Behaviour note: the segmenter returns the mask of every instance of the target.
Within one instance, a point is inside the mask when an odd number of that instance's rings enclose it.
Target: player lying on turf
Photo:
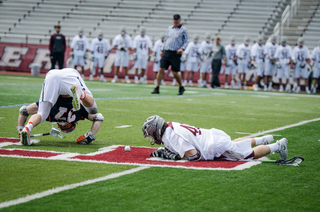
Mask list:
[[[39,101],[28,106],[20,108],[20,113],[18,121],[18,131],[21,131],[20,140],[23,145],[31,145],[30,138],[30,133],[32,129],[45,120],[52,122],[57,122],[58,126],[63,132],[68,133],[72,132],[75,128],[78,121],[86,118],[94,122],[93,123],[91,130],[77,139],[77,144],[88,144],[94,140],[95,140],[95,135],[99,129],[104,118],[102,114],[98,113],[97,106],[92,96],[92,94],[85,84],[77,70],[69,68],[58,70],[50,70],[47,74],[44,81]],[[28,121],[27,125],[23,126],[29,114],[33,114]]]
[[[224,132],[215,128],[209,129],[203,129],[175,122],[165,122],[164,119],[156,115],[155,115],[148,118],[143,124],[142,129],[144,136],[148,138],[152,144],[164,145],[166,148],[161,148],[150,154],[151,157],[159,157],[167,159],[176,160],[182,159],[194,161],[199,160],[233,160],[254,159],[263,157],[271,152],[275,152],[279,153],[281,160],[286,160],[288,155],[287,145],[288,141],[285,137],[275,143],[269,144],[274,140],[272,135],[268,135],[256,138],[240,138],[232,141],[230,137]],[[257,145],[255,148],[251,147]]]

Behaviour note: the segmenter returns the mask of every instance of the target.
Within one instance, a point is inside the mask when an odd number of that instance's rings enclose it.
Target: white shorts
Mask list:
[[[187,62],[186,69],[187,71],[191,71],[196,72],[199,70],[198,63],[199,62]]]
[[[226,75],[233,74],[231,75],[236,75],[237,71],[237,67],[232,61],[233,64],[227,67],[225,67],[225,73]]]
[[[68,95],[73,96],[71,91],[70,89],[72,85],[75,85],[80,88],[88,95],[92,96],[92,94],[81,77],[78,71],[74,69],[70,68],[66,68],[64,69],[60,69],[62,70],[56,69],[50,70],[46,75],[42,88],[41,94],[40,95],[39,102],[45,101],[49,102],[53,105],[55,104],[60,95]]]
[[[277,68],[276,77],[280,78],[283,79],[281,78],[287,79],[291,76],[290,75],[289,65],[288,65],[284,63],[285,64],[280,64],[281,67],[279,68]]]
[[[99,68],[103,68],[104,66],[105,60],[104,56],[102,57],[97,57],[99,58],[95,57],[94,60],[94,66],[95,68],[98,64]]]
[[[300,78],[301,75],[303,77],[301,78],[307,79],[308,77],[308,73],[307,66],[306,66],[303,68],[300,67],[300,63],[297,63],[294,71],[294,78]]]
[[[124,66],[122,67],[128,67],[129,65],[129,53],[128,51],[124,52],[124,51],[117,50],[116,52],[116,56],[114,64],[114,66],[119,67],[120,65]],[[122,60],[122,64],[121,64],[121,60]]]
[[[320,76],[320,67],[315,67],[314,70],[313,74],[313,78],[319,78]]]
[[[217,160],[221,159],[222,160],[235,160],[248,159],[252,159],[254,155],[253,150],[251,146],[251,142],[252,142],[250,138],[248,139],[237,142],[233,142],[230,137],[229,135],[228,135],[224,132],[220,130],[215,129],[214,131],[213,129],[214,143],[215,143],[214,148],[214,159]]]
[[[266,61],[265,64],[265,71],[264,75],[267,76],[274,76],[275,74],[276,68],[275,64],[271,64],[271,63],[270,61]]]
[[[80,65],[82,68],[85,64],[85,61],[84,56],[77,56],[75,55],[73,59],[73,65],[75,66]]]
[[[181,62],[180,65],[180,71],[183,72],[184,72],[186,67],[185,62]]]
[[[137,55],[137,59],[134,63],[134,67],[137,68],[146,69],[147,66],[148,56],[144,55]]]
[[[244,73],[245,74],[249,72],[248,64],[246,63],[242,64],[244,63],[240,63],[239,65],[238,63],[238,73]]]
[[[257,64],[258,66],[259,67],[255,68],[254,72],[254,76],[258,76],[262,77],[264,72],[264,66],[262,62],[261,64]]]
[[[209,60],[204,61],[206,62],[201,62],[201,66],[200,71],[202,73],[210,73],[212,72],[211,61],[212,60],[207,59]]]

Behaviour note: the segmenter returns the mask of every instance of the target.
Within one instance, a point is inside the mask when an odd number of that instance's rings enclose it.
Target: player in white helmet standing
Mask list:
[[[230,85],[231,88],[235,88],[236,82],[237,64],[237,54],[236,56],[237,48],[238,48],[236,45],[234,36],[231,36],[230,39],[230,45],[229,43],[226,47],[226,58],[225,77],[225,88],[228,88],[228,83],[227,81],[230,74],[232,75],[232,79]]]
[[[311,93],[310,92],[308,84],[308,72],[306,64],[307,60],[309,60],[311,57],[308,49],[304,44],[304,40],[301,36],[297,41],[298,45],[293,49],[293,60],[295,65],[294,74],[294,78],[296,79],[297,87],[294,87],[293,90],[294,92],[299,93],[300,91],[300,75],[304,79],[306,87],[305,86],[305,90],[307,93]]]
[[[317,83],[320,76],[320,40],[318,44],[318,46],[313,49],[311,57],[314,62],[313,68],[314,66],[313,79],[313,83],[311,91],[314,95],[316,93]]]
[[[116,56],[114,64],[115,68],[115,72],[113,80],[110,82],[115,83],[116,81],[117,83],[119,70],[121,65],[124,69],[125,75],[125,79],[126,83],[131,83],[128,76],[129,56],[129,51],[132,47],[132,40],[130,36],[126,34],[126,29],[123,25],[120,29],[120,34],[115,37],[113,41],[112,45],[116,50]]]
[[[199,67],[198,63],[199,59],[199,55],[198,50],[199,52],[200,44],[198,43],[199,39],[199,36],[196,34],[194,34],[193,39],[193,41],[189,42],[189,43],[186,49],[183,54],[185,55],[187,59],[186,70],[186,77],[184,81],[185,85],[187,82],[190,75],[189,86],[193,86],[193,81],[194,73],[198,71],[199,71]]]
[[[283,79],[285,79],[285,91],[287,92],[291,92],[291,87],[289,83],[290,71],[290,64],[292,56],[292,50],[291,46],[287,44],[287,39],[286,37],[282,37],[281,41],[281,45],[279,45],[275,54],[277,70],[277,75],[276,75],[279,79],[280,88],[279,89],[280,92],[283,92],[284,88],[283,86],[284,84],[282,80]]]
[[[276,64],[275,54],[278,47],[278,46],[277,42],[276,44],[277,38],[275,35],[271,35],[270,40],[265,46],[265,50],[264,52],[266,56],[265,57],[265,65],[264,84],[264,91],[270,90],[270,92],[273,88],[272,87],[272,78],[275,74],[276,69],[275,62]]]
[[[255,69],[254,73],[255,79],[254,90],[257,91],[259,90],[259,86],[260,80],[263,76],[264,66],[264,49],[263,40],[263,36],[259,35],[257,38],[257,42],[252,46],[251,53],[252,64],[253,64]]]
[[[239,46],[236,53],[238,58],[238,70],[239,76],[241,83],[242,89],[245,89],[245,79],[246,75],[248,72],[251,65],[250,61],[251,55],[251,47],[249,44],[250,40],[248,36],[245,36],[244,39],[244,43]]]
[[[161,33],[160,39],[156,41],[153,47],[153,51],[154,61],[153,70],[155,74],[155,78],[154,82],[155,86],[157,82],[157,76],[160,66],[160,61],[161,57],[160,54],[164,46],[165,33]],[[162,78],[161,84],[164,85],[165,85],[164,81]],[[167,73],[167,70],[166,71]]]
[[[105,61],[108,56],[111,49],[111,47],[109,41],[103,38],[103,33],[102,31],[98,31],[98,37],[93,39],[91,43],[90,50],[92,52],[91,59],[91,63],[90,68],[91,72],[89,80],[93,80],[96,70],[96,69],[97,64],[100,70],[100,81],[104,82],[106,81],[103,74],[103,69],[105,62]]]
[[[145,75],[146,74],[145,72],[147,67],[149,51],[151,51],[152,45],[150,38],[146,34],[146,30],[143,26],[140,30],[140,35],[138,35],[134,38],[133,45],[134,52],[133,54],[133,58],[135,62],[134,64],[135,70],[135,78],[134,76],[135,83],[139,83],[138,70],[140,68],[141,68],[140,81],[142,83],[146,83],[147,79]]]
[[[80,27],[78,31],[78,34],[73,38],[70,48],[71,46],[72,51],[70,54],[73,59],[74,70],[75,69],[76,69],[79,64],[81,67],[81,76],[84,80],[84,65],[86,64],[85,59],[87,58],[87,54],[86,52],[89,48],[89,43],[87,38],[84,34],[84,32],[83,28]]]
[[[200,74],[198,84],[199,87],[207,87],[207,80],[208,74],[209,76],[212,71],[211,63],[212,61],[212,56],[211,52],[212,50],[211,35],[208,33],[206,33],[204,42],[203,40],[200,45],[199,52],[201,61]],[[202,77],[201,75],[202,73]]]

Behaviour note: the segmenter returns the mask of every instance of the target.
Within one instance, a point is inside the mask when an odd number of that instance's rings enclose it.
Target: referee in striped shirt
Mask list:
[[[172,72],[177,81],[179,85],[179,90],[178,95],[183,95],[185,90],[181,82],[181,77],[179,73],[180,69],[180,60],[181,54],[186,48],[188,44],[188,36],[187,29],[181,25],[181,19],[179,14],[175,14],[173,17],[173,26],[168,27],[164,43],[164,47],[160,54],[161,58],[160,63],[160,67],[159,71],[157,75],[157,86],[151,94],[158,94],[160,93],[159,89],[161,81],[164,77],[164,73],[167,68],[171,65]]]

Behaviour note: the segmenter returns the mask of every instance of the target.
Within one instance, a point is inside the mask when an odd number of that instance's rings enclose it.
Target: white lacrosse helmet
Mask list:
[[[284,35],[281,39],[281,44],[285,46],[287,43],[287,37],[285,36]]]
[[[78,32],[79,36],[82,36],[84,32],[83,28],[81,27],[79,27]]]
[[[248,36],[245,36],[244,39],[244,43],[245,45],[249,45],[250,40]]]
[[[193,39],[194,42],[197,43],[199,39],[199,35],[198,34],[194,34]]]
[[[206,33],[205,36],[207,42],[210,42],[211,38],[211,34],[210,33]]]
[[[277,37],[275,35],[271,35],[270,40],[272,44],[276,44],[277,40]]]
[[[264,38],[262,37],[264,36],[260,35],[257,37],[257,43],[260,45],[264,44],[263,43]]]
[[[141,36],[144,36],[146,32],[146,28],[145,27],[141,27],[140,32]]]
[[[103,33],[100,29],[98,32],[98,38],[101,39],[103,38]]]
[[[150,142],[151,145],[154,145],[155,143],[160,145],[162,143],[161,138],[161,131],[165,124],[165,120],[159,116],[157,115],[153,115],[146,119],[142,127],[142,131],[144,135],[144,138],[147,138]]]
[[[304,38],[303,37],[299,37],[297,42],[299,46],[303,47],[302,46],[304,45]]]
[[[230,36],[230,38],[229,39],[231,44],[234,45],[235,43],[235,37],[234,36]]]
[[[66,122],[58,122],[57,124],[59,129],[64,133],[70,133],[75,130],[76,127],[76,123],[74,122],[70,123]]]
[[[166,37],[165,33],[161,33],[160,36],[161,39],[164,39]]]
[[[125,26],[121,26],[120,29],[120,31],[121,35],[127,34],[126,33],[126,27]]]

